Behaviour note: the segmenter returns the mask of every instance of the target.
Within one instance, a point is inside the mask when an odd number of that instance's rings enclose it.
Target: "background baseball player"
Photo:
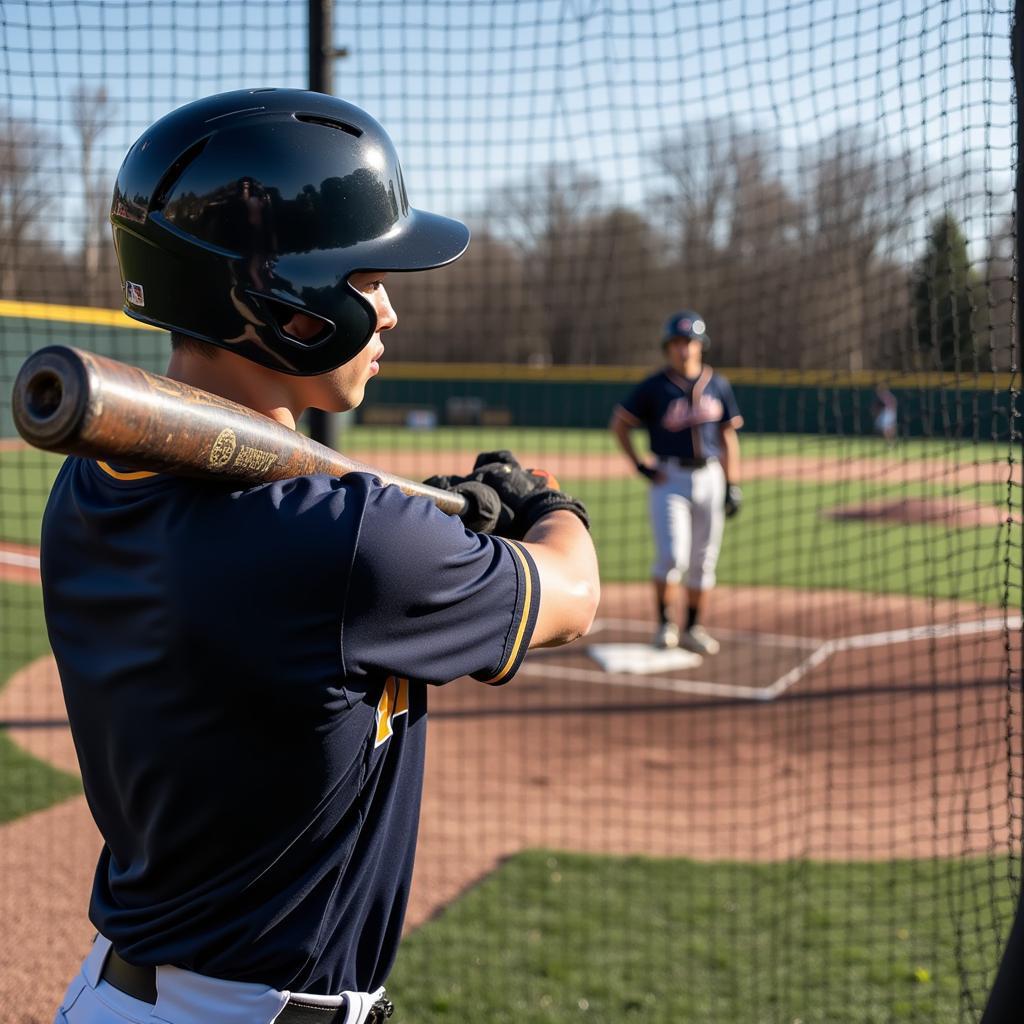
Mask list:
[[[874,431],[890,445],[894,444],[897,440],[898,420],[898,400],[891,390],[884,384],[879,384],[875,390],[875,398],[872,404],[873,425]]]
[[[652,571],[659,623],[654,643],[663,649],[680,645],[701,654],[716,654],[720,646],[699,621],[706,593],[714,586],[725,517],[737,514],[741,503],[738,429],[743,423],[730,383],[702,361],[709,342],[704,320],[694,311],[681,311],[666,323],[662,344],[668,365],[640,383],[614,411],[609,428],[637,471],[650,481],[650,514],[657,554]],[[675,585],[682,575],[686,590],[686,607],[681,630],[671,619]],[[638,458],[630,433],[635,427],[647,429],[654,466]]]
[[[89,804],[104,841],[89,909],[99,936],[56,1015],[65,1024],[158,1020],[172,1024],[377,1024],[391,1013],[382,988],[396,955],[410,885],[422,783],[428,687],[466,674],[497,686],[512,679],[529,646],[563,644],[588,630],[598,599],[597,565],[583,506],[529,473],[505,452],[482,456],[470,476],[453,482],[500,507],[503,538],[482,534],[367,474],[306,477],[246,488],[212,479],[192,480],[79,458],[67,459],[51,493],[41,534],[45,611]],[[240,402],[292,428],[304,408],[343,411],[358,405],[384,354],[382,336],[398,324],[384,285],[384,270],[427,270],[457,259],[469,241],[464,224],[410,207],[394,146],[377,121],[341,99],[294,90],[245,90],[198,100],[157,121],[129,152],[117,178],[111,217],[129,315],[173,332],[169,376]],[[244,181],[275,230],[257,230],[234,209]]]

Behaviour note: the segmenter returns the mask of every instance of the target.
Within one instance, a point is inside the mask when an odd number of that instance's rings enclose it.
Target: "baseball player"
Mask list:
[[[874,431],[890,445],[894,444],[897,439],[898,416],[897,418],[898,402],[895,396],[889,388],[883,384],[879,384],[875,391],[875,399],[872,405]]]
[[[127,466],[70,457],[55,482],[42,523],[42,570],[46,617],[89,804],[103,839],[89,911],[99,935],[55,1015],[62,1024],[157,1021],[173,1024],[378,1024],[392,1013],[382,989],[396,955],[412,873],[422,781],[429,687],[466,675],[498,687],[513,678],[529,646],[564,644],[588,630],[598,599],[597,565],[582,505],[521,468],[507,452],[480,458],[468,483],[501,510],[503,536],[472,532],[459,520],[368,475],[312,476],[253,487],[136,471]],[[306,407],[340,412],[357,406],[380,367],[385,335],[399,320],[384,287],[386,271],[422,271],[453,262],[468,246],[469,230],[457,221],[411,208],[394,145],[376,120],[340,99],[302,91],[259,89],[220,94],[185,106],[159,120],[131,148],[118,175],[110,218],[130,317],[171,331],[170,376],[242,403],[292,428]],[[256,230],[238,197],[250,189],[274,230]]]
[[[661,371],[643,380],[614,411],[609,428],[634,468],[650,482],[650,513],[656,549],[652,573],[659,623],[654,642],[660,649],[680,646],[703,655],[717,654],[721,645],[700,623],[705,596],[713,588],[725,517],[737,514],[741,505],[739,444],[737,432],[743,422],[730,383],[703,361],[709,342],[704,321],[696,311],[680,311],[667,321],[662,342],[667,364]],[[686,590],[686,613],[681,630],[671,618],[674,585],[683,577]],[[655,464],[640,460],[632,443],[631,430],[646,428]]]

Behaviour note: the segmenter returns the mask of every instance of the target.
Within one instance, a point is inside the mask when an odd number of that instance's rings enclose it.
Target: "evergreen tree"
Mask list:
[[[955,218],[948,211],[934,221],[925,252],[916,266],[913,281],[913,316],[918,348],[926,368],[946,370],[975,370],[975,319],[972,312],[977,308],[981,284],[977,273],[971,268],[967,251],[967,241]]]

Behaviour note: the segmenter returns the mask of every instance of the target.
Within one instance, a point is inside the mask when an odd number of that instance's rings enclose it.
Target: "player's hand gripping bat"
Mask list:
[[[27,442],[44,450],[115,461],[136,469],[258,483],[318,473],[340,476],[352,472],[367,472],[409,494],[428,498],[447,514],[458,515],[466,510],[466,499],[461,495],[397,477],[347,457],[251,409],[193,387],[99,355],[64,346],[52,346],[37,351],[24,362],[15,381],[12,404],[16,428]]]

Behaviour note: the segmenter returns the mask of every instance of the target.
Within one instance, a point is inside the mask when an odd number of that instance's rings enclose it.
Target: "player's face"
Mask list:
[[[379,372],[379,361],[385,349],[379,335],[397,325],[398,317],[390,302],[383,282],[386,274],[382,272],[359,272],[349,276],[349,284],[363,295],[377,313],[376,329],[362,350],[346,363],[327,373],[307,378],[301,378],[304,388],[304,400],[308,407],[321,409],[328,412],[340,412],[355,408],[362,402],[367,382]]]
[[[688,363],[691,365],[702,360],[702,344],[700,340],[681,337],[676,337],[669,342],[666,347],[666,352],[670,365],[681,373]]]

